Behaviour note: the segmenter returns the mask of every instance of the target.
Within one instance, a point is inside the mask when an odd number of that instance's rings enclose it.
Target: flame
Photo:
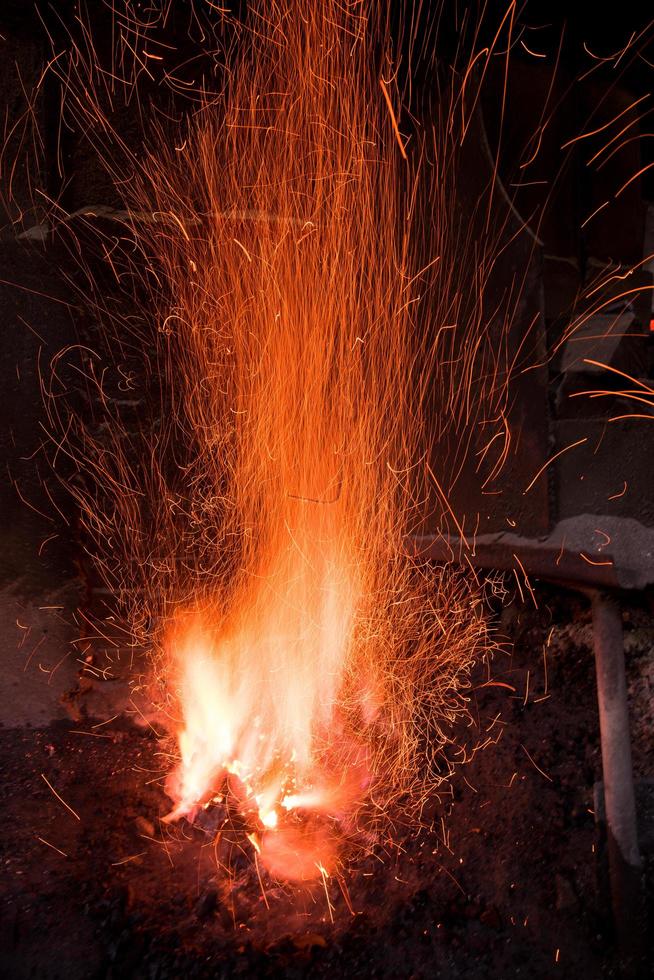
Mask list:
[[[286,810],[309,803],[291,789],[311,775],[317,754],[337,728],[335,710],[344,681],[354,615],[355,593],[346,576],[338,577],[317,552],[312,563],[296,549],[297,540],[287,548],[273,574],[255,577],[231,616],[221,619],[210,606],[180,616],[169,636],[170,656],[176,667],[185,723],[179,735],[181,766],[175,793],[177,804],[173,816],[188,815],[211,791],[214,782],[227,773],[235,774],[257,803],[263,825],[276,826],[279,804]],[[315,788],[310,795],[314,806],[324,806],[324,798]],[[318,552],[313,541],[306,544]]]
[[[471,399],[473,377],[488,377],[488,413],[503,427],[501,380],[485,323],[479,329],[478,352],[458,367],[437,340],[458,318],[466,331],[467,284],[459,252],[459,233],[446,225],[448,183],[436,179],[455,143],[443,125],[444,156],[436,146],[437,168],[422,187],[425,140],[413,150],[405,137],[389,29],[380,5],[290,1],[282,6],[254,3],[236,44],[219,52],[227,64],[217,91],[194,87],[192,110],[172,134],[161,124],[139,158],[113,137],[111,153],[125,152],[125,163],[105,163],[124,199],[135,250],[122,270],[113,254],[106,260],[122,287],[132,279],[151,290],[139,314],[159,324],[146,368],[159,404],[135,432],[112,417],[103,436],[110,450],[74,420],[60,418],[62,400],[51,399],[51,425],[65,432],[66,446],[79,434],[79,457],[102,491],[77,489],[103,573],[127,608],[131,633],[149,644],[162,713],[176,740],[177,764],[166,785],[173,802],[168,821],[194,817],[217,798],[232,797],[249,822],[248,839],[272,875],[296,879],[333,875],[344,843],[361,827],[373,831],[396,800],[416,807],[447,770],[437,762],[451,723],[465,711],[469,667],[489,644],[481,587],[450,568],[433,569],[406,554],[403,541],[423,516],[429,474],[421,447],[429,381],[443,388],[439,435],[450,435],[484,416],[487,402]],[[105,84],[96,65],[77,47],[65,80],[90,133],[112,133],[94,88]],[[434,296],[439,327],[433,344],[418,317],[426,312],[422,294]],[[140,353],[148,344],[127,316],[113,326],[118,347],[125,330]]]
[[[197,58],[161,42],[173,0],[147,8],[129,0],[113,11],[115,46],[106,57],[93,47],[95,26],[80,7],[65,51],[58,46],[64,25],[58,17],[49,64],[38,84],[54,75],[63,93],[62,119],[98,155],[123,208],[86,208],[67,216],[56,201],[47,216],[75,254],[84,254],[72,223],[105,218],[119,234],[97,234],[111,283],[127,304],[123,312],[89,269],[79,297],[106,329],[99,352],[69,347],[54,358],[43,384],[53,466],[65,455],[75,471],[67,486],[79,505],[82,527],[103,581],[116,597],[128,646],[149,648],[156,703],[175,743],[176,764],[168,782],[172,821],[232,802],[248,823],[245,839],[273,876],[297,880],[334,875],[344,842],[362,826],[369,840],[395,806],[415,815],[449,769],[442,752],[467,707],[468,672],[477,658],[495,648],[486,619],[484,584],[447,566],[431,567],[404,553],[404,541],[424,528],[455,531],[467,559],[483,514],[456,514],[449,496],[462,479],[495,500],[508,459],[531,451],[512,406],[511,380],[544,362],[537,315],[521,337],[528,259],[496,293],[492,269],[518,233],[507,216],[513,206],[499,182],[500,146],[486,178],[469,183],[483,135],[474,125],[484,78],[494,58],[511,58],[516,10],[483,11],[457,25],[456,53],[441,74],[433,70],[446,4],[390,5],[360,1],[252,0],[244,23],[214,4],[191,5]],[[138,106],[146,148],[133,150],[125,127],[112,128],[121,101]],[[651,417],[652,387],[623,376],[634,417]],[[590,299],[559,340],[558,347],[616,298]],[[187,107],[182,115],[148,112],[149,85]],[[76,384],[67,389],[66,367],[85,380],[91,421],[79,412]],[[457,189],[458,165],[469,176],[465,195]],[[2,154],[10,193],[14,167]],[[615,278],[610,268],[597,279],[606,286]],[[536,161],[544,128],[534,135]],[[34,122],[33,98],[24,117]]]
[[[349,527],[338,503],[329,511],[296,502],[284,511],[295,512],[295,522],[272,555],[263,550],[268,564],[244,581],[229,610],[222,615],[214,602],[178,614],[168,634],[169,670],[177,679],[177,695],[185,718],[179,733],[180,767],[168,786],[176,804],[168,819],[193,816],[220,786],[227,773],[236,776],[246,801],[252,803],[265,834],[260,855],[272,872],[294,878],[314,877],[333,867],[336,849],[325,828],[282,826],[290,814],[320,814],[329,820],[342,819],[360,802],[371,776],[366,765],[366,735],[377,714],[367,704],[375,663],[369,663],[368,685],[347,703],[349,674],[356,657],[356,621],[366,600],[361,588],[362,568],[352,566],[345,529]],[[356,712],[358,725],[351,724]]]
[[[221,541],[234,537],[236,561],[172,619],[165,641],[168,675],[181,711],[179,771],[169,785],[176,802],[170,819],[193,815],[228,772],[236,775],[266,829],[260,855],[278,873],[311,877],[333,867],[334,849],[324,828],[287,826],[298,811],[340,820],[359,804],[372,777],[365,764],[386,690],[388,552],[400,542],[396,469],[405,464],[405,397],[411,324],[406,251],[401,233],[396,122],[380,99],[365,31],[354,34],[363,61],[353,68],[353,39],[345,33],[350,17],[333,20],[331,6],[319,4],[306,16],[279,14],[285,41],[255,33],[237,62],[219,114],[212,105],[200,110],[190,127],[181,161],[151,162],[162,198],[158,205],[180,231],[165,260],[176,284],[174,350],[183,367],[184,408],[214,486],[227,483]],[[188,178],[209,226],[200,235],[189,220]]]

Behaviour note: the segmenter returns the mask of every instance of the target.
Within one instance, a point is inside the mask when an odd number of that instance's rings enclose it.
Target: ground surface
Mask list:
[[[5,700],[6,726],[0,729],[0,797],[4,826],[0,841],[0,974],[18,980],[25,978],[310,977],[576,978],[616,976],[612,938],[598,881],[597,833],[593,815],[593,785],[600,775],[596,708],[588,615],[582,602],[543,589],[537,593],[540,609],[509,609],[502,626],[517,640],[512,656],[495,660],[492,680],[509,686],[483,686],[488,678],[481,669],[473,691],[473,713],[480,730],[496,740],[458,772],[450,798],[427,808],[434,828],[419,835],[400,830],[352,868],[344,881],[354,915],[348,908],[342,888],[333,880],[327,885],[335,921],[331,924],[324,888],[294,895],[263,878],[264,899],[251,862],[232,858],[235,886],[216,873],[215,850],[206,835],[187,826],[170,832],[159,821],[169,807],[159,779],[166,764],[152,729],[125,715],[126,699],[119,682],[105,682],[67,697],[52,680],[39,701],[36,674],[57,651],[63,639],[45,640],[23,669],[45,626],[38,616],[29,642],[13,653],[14,684]],[[635,725],[635,762],[640,775],[651,775],[651,696],[654,619],[644,600],[626,611],[627,651]],[[28,600],[20,598],[25,630]],[[5,645],[14,649],[8,624]],[[4,594],[3,606],[19,600]],[[21,703],[37,705],[32,715]]]

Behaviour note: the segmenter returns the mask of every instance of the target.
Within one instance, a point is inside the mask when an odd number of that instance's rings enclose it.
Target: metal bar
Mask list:
[[[560,546],[545,545],[540,541],[527,539],[506,541],[496,534],[490,541],[477,537],[473,543],[475,548],[466,548],[462,540],[454,537],[432,536],[414,537],[407,540],[406,547],[409,554],[436,561],[470,564],[474,567],[512,571],[518,567],[517,558],[528,575],[551,581],[564,587],[609,589],[620,587],[616,569],[608,560],[600,565],[591,565],[581,559],[578,550],[569,550]]]
[[[637,821],[631,751],[621,611],[617,598],[605,592],[593,591],[591,597],[599,715],[611,898],[618,940],[625,973],[638,976],[638,968],[644,961],[644,935],[642,881],[642,862],[638,844]]]

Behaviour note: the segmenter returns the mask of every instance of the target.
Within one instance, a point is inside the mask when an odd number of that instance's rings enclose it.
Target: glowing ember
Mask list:
[[[329,566],[320,577],[323,540],[318,547],[297,529],[285,556],[288,565],[272,582],[261,575],[250,585],[252,605],[238,606],[237,625],[233,626],[228,619],[211,624],[216,612],[207,607],[179,617],[168,636],[170,656],[177,672],[184,723],[179,736],[181,763],[168,788],[177,803],[169,818],[190,817],[212,797],[228,773],[236,777],[246,806],[255,807],[262,827],[272,831],[293,811],[314,812],[338,819],[361,799],[370,777],[364,760],[366,727],[364,719],[355,735],[347,732],[342,701],[354,625],[354,589],[337,582]],[[308,869],[315,876],[319,864],[331,864],[324,853],[314,854]],[[280,845],[267,842],[262,855],[276,853]],[[301,838],[297,826],[293,834],[296,849]],[[304,555],[297,547],[298,539],[310,551]],[[284,848],[290,847],[287,829]],[[309,833],[314,845],[315,827]]]

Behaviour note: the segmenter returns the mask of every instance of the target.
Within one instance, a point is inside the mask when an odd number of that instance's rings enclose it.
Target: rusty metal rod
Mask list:
[[[643,937],[642,862],[639,850],[625,671],[622,619],[619,603],[615,595],[593,589],[590,593],[593,622],[593,634],[599,714],[608,855],[612,905],[618,941],[626,974],[636,971],[643,955]]]
[[[635,796],[633,783],[631,750],[624,657],[622,622],[619,604],[615,597],[606,593],[594,592],[591,597],[593,621],[593,635],[596,666],[606,816],[622,857],[629,864],[640,868],[641,862],[637,837]]]

